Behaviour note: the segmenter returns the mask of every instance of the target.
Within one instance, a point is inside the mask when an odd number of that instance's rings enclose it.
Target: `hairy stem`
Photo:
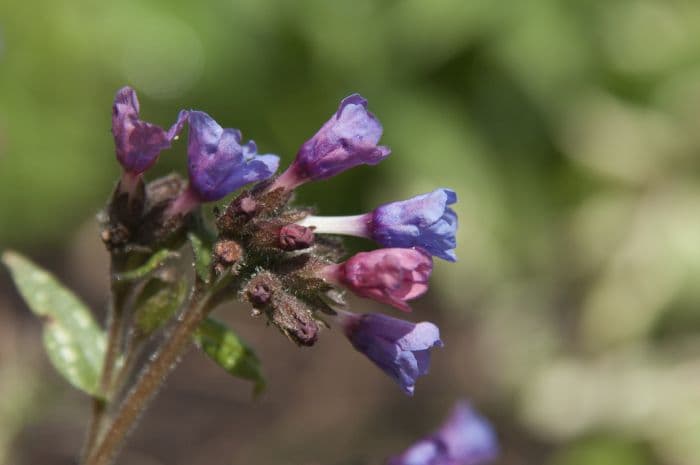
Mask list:
[[[116,453],[121,447],[127,435],[134,426],[136,421],[167,376],[177,363],[182,353],[190,345],[192,335],[200,323],[210,311],[210,304],[211,293],[201,295],[195,293],[176,324],[153,359],[143,367],[138,379],[123,401],[113,421],[102,439],[86,461],[86,465],[107,465],[111,464]]]
[[[124,352],[124,358],[119,371],[115,374],[108,393],[108,398],[113,399],[119,398],[120,394],[123,390],[132,373],[142,351],[145,346],[143,338],[132,338],[127,342],[127,346]]]
[[[84,459],[88,457],[94,447],[104,423],[106,410],[109,400],[108,396],[111,386],[114,370],[120,354],[124,328],[124,304],[129,291],[129,285],[112,280],[111,300],[108,310],[108,326],[107,345],[99,382],[99,396],[93,397],[91,417],[81,455]],[[111,271],[113,276],[122,270],[124,264],[122,259],[112,259]]]
[[[115,282],[112,286],[112,305],[110,322],[108,328],[108,337],[103,368],[100,380],[100,390],[102,394],[106,396],[110,389],[114,372],[121,350],[124,331],[124,312],[124,303],[128,294],[129,286],[123,283]]]
[[[97,439],[99,430],[103,420],[106,407],[106,403],[104,400],[97,397],[92,397],[92,403],[91,414],[89,423],[81,453],[81,464],[86,460],[93,448]]]

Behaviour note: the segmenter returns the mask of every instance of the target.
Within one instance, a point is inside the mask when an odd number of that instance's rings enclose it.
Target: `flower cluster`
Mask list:
[[[342,100],[338,109],[316,134],[302,144],[291,166],[275,178],[280,159],[272,154],[259,155],[254,141],[243,142],[240,130],[224,128],[206,113],[194,110],[182,111],[169,130],[141,120],[135,91],[127,87],[118,92],[114,102],[112,126],[117,158],[123,168],[122,180],[113,199],[103,237],[112,249],[132,250],[136,246],[153,250],[165,244],[170,247],[202,220],[198,205],[219,200],[250,184],[254,184],[216,212],[216,241],[212,244],[210,272],[215,280],[227,276],[228,295],[237,296],[253,305],[255,315],[264,315],[270,323],[299,345],[314,345],[325,317],[334,318],[355,349],[362,353],[399,384],[403,391],[412,395],[418,377],[428,372],[431,349],[443,346],[437,325],[428,322],[414,323],[380,314],[358,314],[345,311],[342,290],[389,305],[405,312],[411,311],[408,302],[426,293],[434,257],[455,261],[457,214],[449,207],[457,201],[455,191],[443,188],[402,201],[385,204],[366,214],[343,217],[314,216],[312,210],[291,205],[295,189],[307,182],[324,180],[360,164],[374,165],[391,155],[388,147],[378,145],[383,131],[380,122],[367,108],[367,100],[356,94]],[[155,163],[161,151],[168,148],[187,123],[188,183],[176,176],[144,184],[142,174]],[[334,234],[366,237],[385,247],[342,259],[344,251]]]

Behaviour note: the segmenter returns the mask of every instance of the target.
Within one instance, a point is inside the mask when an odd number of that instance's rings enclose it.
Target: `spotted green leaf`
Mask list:
[[[2,256],[2,260],[9,269],[17,287],[30,309],[44,321],[43,341],[49,357],[56,369],[74,386],[92,395],[98,395],[98,383],[105,351],[105,336],[93,319],[87,307],[71,292],[55,279],[52,275],[17,253],[7,251]]]
[[[225,325],[209,317],[201,323],[195,335],[195,342],[208,356],[229,373],[234,376],[254,382],[254,395],[260,394],[265,388],[265,381],[261,371],[260,362],[253,350],[230,329]]]

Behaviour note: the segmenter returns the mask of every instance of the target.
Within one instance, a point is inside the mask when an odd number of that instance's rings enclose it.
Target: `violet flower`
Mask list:
[[[410,311],[410,307],[405,301],[414,299],[424,294],[428,288],[428,281],[432,268],[432,260],[430,256],[418,249],[387,248],[358,253],[343,263],[328,265],[322,269],[321,276],[332,283],[345,286],[358,295],[391,305],[403,311]]]
[[[223,128],[205,112],[191,111],[189,115],[188,163],[189,181],[188,189],[176,200],[171,208],[170,213],[186,213],[200,203],[218,200],[247,184],[264,180],[272,176],[278,167],[279,157],[270,154],[258,155],[255,143],[251,141],[241,145],[241,132],[236,129]]]
[[[414,323],[390,317],[380,314],[357,314],[338,310],[338,320],[343,330],[355,349],[364,354],[381,369],[398,383],[407,395],[413,394],[417,378],[428,373],[430,361],[430,349],[443,346],[437,326],[429,322]]]
[[[490,424],[464,401],[460,401],[455,406],[446,422],[434,433],[422,439],[413,445],[400,455],[392,458],[388,461],[386,465],[481,465],[493,461],[498,454],[497,438]]]
[[[302,226],[315,227],[315,233],[342,234],[370,238],[386,247],[420,247],[432,255],[450,261],[456,261],[456,240],[455,236],[458,224],[457,215],[449,206],[455,203],[457,199],[456,194],[452,189],[440,188],[430,193],[422,194],[407,200],[384,204],[373,211],[362,215],[335,217],[322,217],[310,216],[299,222]]]
[[[112,121],[112,131],[114,138],[117,159],[122,166],[124,171],[123,181],[128,185],[124,187],[130,192],[138,177],[156,162],[161,151],[170,147],[172,141],[181,131],[188,116],[188,112],[181,111],[176,122],[167,132],[159,126],[141,120],[139,113],[140,108],[136,93],[131,87],[125,86],[116,93],[113,106]]]
[[[367,101],[358,94],[353,94],[342,100],[337,111],[321,128],[315,135],[301,146],[294,161],[288,168],[269,188],[270,190],[281,187],[290,190],[307,181],[327,179],[348,169],[362,164],[375,165],[391,154],[388,147],[377,145],[383,131],[381,124],[372,113],[367,110]]]

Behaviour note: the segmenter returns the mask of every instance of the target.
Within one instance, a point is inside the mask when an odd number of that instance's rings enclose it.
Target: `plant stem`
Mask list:
[[[99,382],[99,393],[101,397],[94,396],[92,402],[92,413],[81,455],[84,460],[89,456],[99,436],[104,422],[107,404],[109,400],[108,396],[111,386],[114,369],[120,353],[124,324],[124,304],[129,291],[129,285],[112,280],[111,300],[108,312],[108,328],[107,345]],[[123,268],[122,260],[113,259],[111,267],[113,276]]]
[[[102,373],[100,381],[100,392],[106,396],[110,389],[114,371],[121,350],[124,328],[124,305],[130,286],[124,283],[114,282],[112,286],[113,301],[110,321],[108,333],[107,345]]]
[[[81,464],[86,460],[95,444],[102,421],[105,412],[106,404],[104,400],[97,397],[93,397],[92,402],[91,415],[81,453]]]
[[[85,465],[108,465],[112,463],[115,454],[122,445],[127,435],[144,409],[175,365],[186,347],[190,344],[192,334],[211,309],[209,303],[212,293],[207,293],[201,296],[195,292],[192,297],[188,306],[183,312],[176,325],[152,360],[142,369],[138,379],[123,401],[112,423],[101,441],[87,460]]]
[[[113,399],[117,399],[123,390],[125,385],[129,379],[134,368],[145,345],[143,337],[135,340],[133,338],[127,342],[127,346],[124,352],[124,356],[123,361],[119,370],[115,375],[108,392],[108,398]]]

